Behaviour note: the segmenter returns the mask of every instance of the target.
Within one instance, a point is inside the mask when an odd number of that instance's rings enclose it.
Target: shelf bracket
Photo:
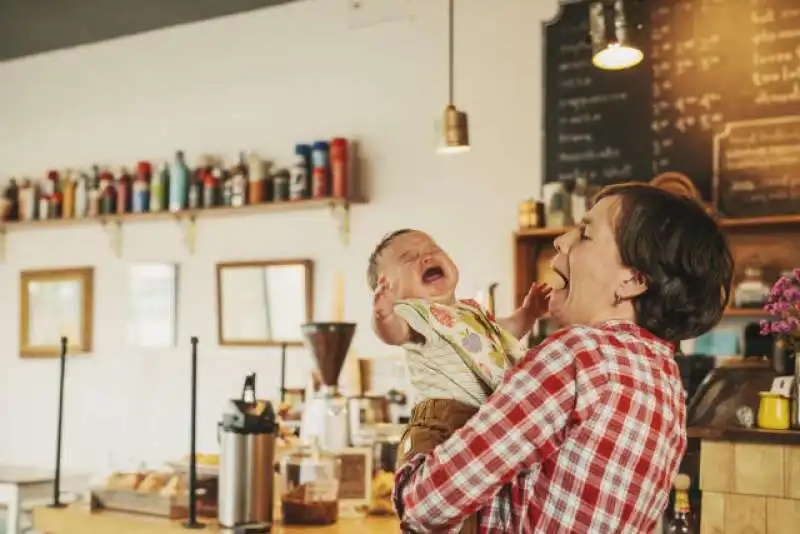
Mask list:
[[[189,254],[193,255],[195,251],[197,230],[196,229],[196,217],[193,213],[192,215],[184,216],[179,215],[177,219],[182,231],[184,245]]]
[[[331,206],[331,214],[337,225],[341,242],[344,247],[349,246],[350,222],[350,208],[349,203],[333,203]]]
[[[107,235],[109,240],[109,244],[115,256],[120,257],[122,256],[123,241],[122,222],[118,219],[113,220],[103,220],[102,222],[103,228]]]

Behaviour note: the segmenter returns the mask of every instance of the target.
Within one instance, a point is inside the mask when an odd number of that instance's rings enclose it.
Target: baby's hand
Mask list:
[[[376,319],[382,320],[390,316],[394,313],[394,307],[397,300],[397,295],[396,288],[390,284],[386,277],[381,277],[378,282],[373,298],[373,309]]]
[[[522,308],[525,312],[527,317],[530,321],[534,321],[539,318],[545,315],[548,311],[549,300],[552,289],[549,285],[545,284],[534,283],[531,287],[523,302]]]

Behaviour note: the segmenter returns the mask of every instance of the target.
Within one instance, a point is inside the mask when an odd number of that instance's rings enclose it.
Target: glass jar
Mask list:
[[[286,525],[329,525],[337,522],[339,513],[338,495],[340,482],[341,461],[339,457],[320,448],[315,439],[310,446],[304,446],[286,453],[282,458],[280,464],[280,482],[282,521]]]

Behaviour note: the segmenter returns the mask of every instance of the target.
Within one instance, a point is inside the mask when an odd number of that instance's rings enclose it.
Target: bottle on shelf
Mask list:
[[[309,180],[310,172],[310,157],[311,147],[306,144],[297,144],[295,147],[295,161],[291,171],[290,190],[290,200],[299,200],[311,197]]]
[[[322,198],[330,196],[330,162],[329,143],[324,141],[317,141],[312,146],[311,160],[312,162],[312,198]]]
[[[83,218],[88,215],[89,207],[89,198],[90,180],[89,176],[84,173],[80,173],[76,180],[74,198],[74,218]]]
[[[679,474],[676,478],[674,483],[675,493],[675,499],[674,512],[673,516],[669,522],[666,532],[669,534],[694,534],[697,532],[694,524],[694,517],[691,511],[689,492],[691,485],[691,480],[689,476],[684,474]]]
[[[173,212],[178,212],[186,209],[188,202],[188,193],[190,182],[191,172],[186,163],[185,156],[183,151],[178,151],[170,174],[169,189],[169,210]]]
[[[153,173],[150,190],[150,200],[149,207],[151,212],[160,212],[166,210],[168,206],[168,198],[170,179],[170,171],[168,163],[162,163],[160,167]]]

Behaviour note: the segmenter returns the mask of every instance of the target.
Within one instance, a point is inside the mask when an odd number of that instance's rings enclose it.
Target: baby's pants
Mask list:
[[[477,407],[471,406],[452,399],[428,399],[419,403],[413,408],[409,424],[404,432],[399,444],[398,457],[398,467],[417,454],[430,452],[438,445],[447,440],[457,429],[461,427],[478,411]],[[479,522],[478,513],[466,519],[459,534],[477,534]]]

